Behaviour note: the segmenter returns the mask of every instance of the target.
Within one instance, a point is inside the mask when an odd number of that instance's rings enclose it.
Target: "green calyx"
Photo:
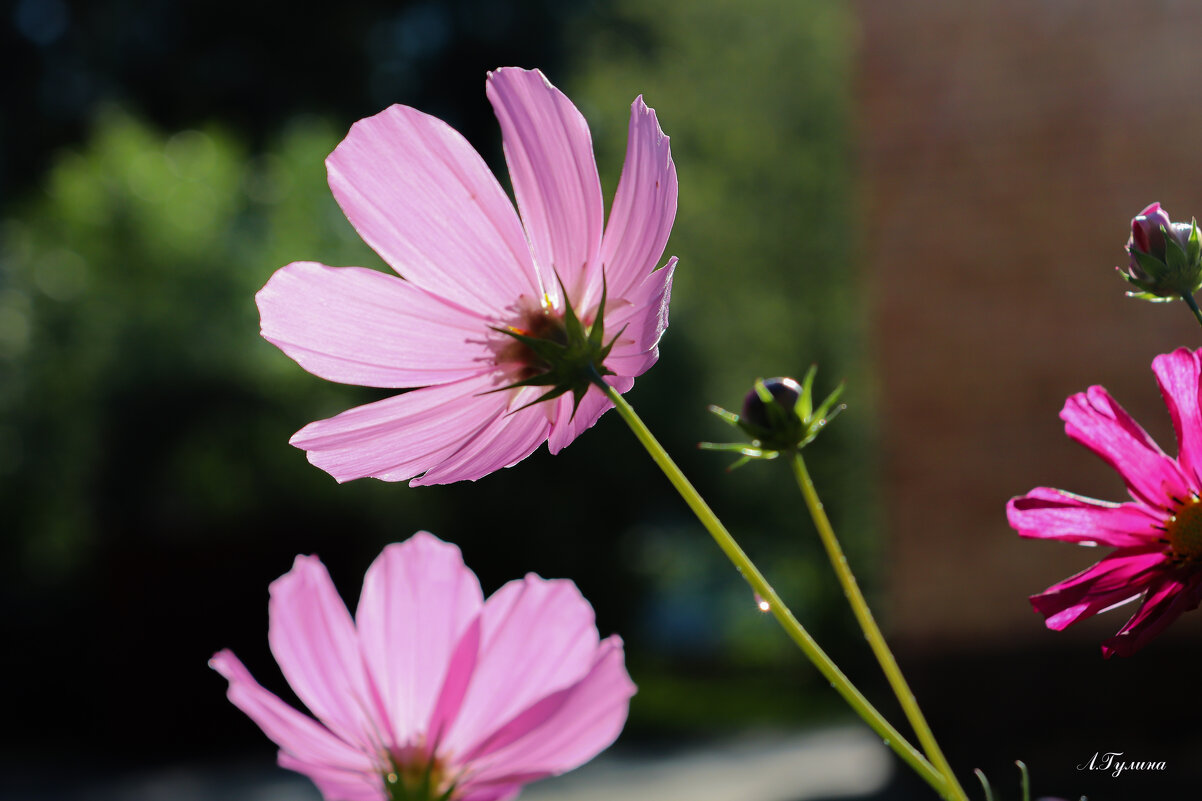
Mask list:
[[[607,297],[607,289],[603,278],[602,296],[594,321],[587,329],[567,300],[567,293],[560,281],[560,288],[566,302],[562,318],[546,311],[526,330],[515,326],[497,327],[492,329],[512,339],[519,346],[514,358],[521,364],[520,379],[492,392],[527,386],[546,386],[548,390],[522,408],[553,399],[568,392],[573,394],[574,402],[573,415],[591,385],[602,385],[602,376],[615,374],[603,365],[622,330],[606,343],[604,336],[604,313]]]
[[[752,439],[750,443],[700,443],[701,449],[734,452],[742,456],[727,469],[734,470],[752,460],[770,460],[801,449],[814,440],[824,427],[847,407],[837,402],[844,389],[842,382],[816,407],[813,396],[813,382],[818,367],[811,366],[800,385],[791,379],[757,379],[745,402],[742,416],[711,404],[709,410],[725,422],[741,430]]]
[[[1155,302],[1169,301],[1191,295],[1202,287],[1202,240],[1196,220],[1191,223],[1188,237],[1183,245],[1172,230],[1161,227],[1165,248],[1164,258],[1145,252],[1131,245],[1129,249],[1133,264],[1126,270],[1119,268],[1120,275],[1139,291],[1127,292],[1128,296]]]

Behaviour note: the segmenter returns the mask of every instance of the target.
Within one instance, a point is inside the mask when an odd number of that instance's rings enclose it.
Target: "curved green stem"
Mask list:
[[[1183,292],[1181,296],[1182,298],[1191,309],[1196,319],[1202,324],[1202,312],[1193,297],[1191,293]]]
[[[848,679],[797,620],[695,489],[631,407],[619,393],[598,378],[596,383],[612,401],[619,414],[725,554],[768,607],[784,630],[848,704],[890,747],[945,799],[956,801],[964,796],[951,794],[944,776],[878,712]]]
[[[955,798],[967,800],[964,792],[937,743],[908,685],[867,604],[838,541],[799,451],[793,450],[792,468],[824,547],[855,616],[869,644],[929,759],[945,778]]]

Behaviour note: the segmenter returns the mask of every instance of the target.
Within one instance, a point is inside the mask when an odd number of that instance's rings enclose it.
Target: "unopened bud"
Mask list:
[[[815,405],[812,391],[816,367],[811,367],[802,382],[786,377],[757,380],[753,388],[745,397],[741,416],[713,405],[709,409],[726,422],[740,429],[751,438],[751,443],[701,443],[701,448],[735,452],[743,455],[731,468],[737,467],[753,459],[775,459],[782,453],[796,451],[808,444],[844,406],[836,404],[843,388],[841,383],[821,404]]]
[[[1174,223],[1159,203],[1152,203],[1131,221],[1131,233],[1126,247],[1129,257],[1128,266],[1117,268],[1121,276],[1140,291],[1127,293],[1132,296],[1155,301],[1171,300],[1194,294],[1202,285],[1202,248],[1196,223]]]
[[[778,406],[785,415],[796,417],[795,406],[802,393],[802,386],[792,378],[780,377],[762,380],[762,385],[773,398],[767,402],[761,398],[758,386],[748,392],[743,403],[741,419],[745,422],[763,429],[770,429],[772,425],[767,406],[770,402]]]

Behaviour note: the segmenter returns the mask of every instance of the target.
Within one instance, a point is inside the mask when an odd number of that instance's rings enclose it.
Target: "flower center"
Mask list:
[[[505,326],[508,331],[538,340],[543,340],[563,346],[568,345],[568,335],[563,316],[541,307],[530,305],[520,311],[517,319]],[[507,369],[514,381],[522,381],[545,372],[547,368],[546,360],[535,352],[529,344],[511,336],[506,336],[496,347],[496,364]]]
[[[384,774],[385,790],[390,801],[449,801],[454,797],[455,783],[448,774],[445,765],[437,756],[428,757],[419,749],[407,749],[400,754],[391,757],[391,770]]]
[[[547,298],[540,306],[524,298],[517,306],[515,316],[502,326],[491,328],[499,336],[490,341],[496,364],[507,372],[512,383],[498,389],[534,386],[547,388],[542,395],[525,405],[529,406],[571,392],[574,399],[573,413],[592,384],[602,382],[602,376],[614,373],[603,365],[617,337],[605,343],[603,317],[605,306],[605,290],[593,320],[579,318],[570,305],[566,305],[562,312],[555,310]]]
[[[1202,500],[1195,496],[1187,501],[1166,524],[1166,535],[1171,551],[1171,561],[1178,565],[1202,560]]]

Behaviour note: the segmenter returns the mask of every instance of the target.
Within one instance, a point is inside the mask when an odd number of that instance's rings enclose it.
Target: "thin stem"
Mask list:
[[[966,799],[964,792],[937,743],[908,685],[867,604],[838,541],[799,451],[794,450],[791,462],[795,477],[835,572],[860,626],[922,746],[928,758],[946,779],[956,798]]]
[[[598,379],[596,383],[613,402],[619,414],[725,554],[768,607],[779,623],[831,685],[870,727],[943,798],[953,801],[962,797],[949,794],[946,780],[917,749],[904,738],[864,697],[796,619],[787,607],[631,407],[617,391]]]
[[[1200,310],[1191,293],[1187,292],[1183,292],[1181,296],[1193,312],[1196,319],[1202,324],[1202,310]]]

